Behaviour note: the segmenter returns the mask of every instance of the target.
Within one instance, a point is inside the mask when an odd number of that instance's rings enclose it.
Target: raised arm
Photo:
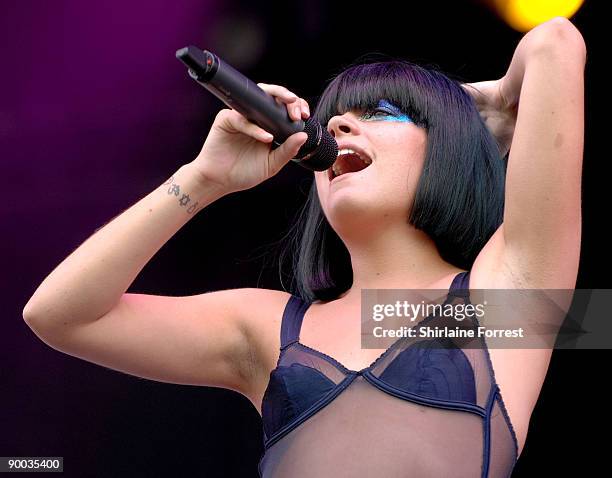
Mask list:
[[[586,59],[586,46],[581,34],[568,19],[557,17],[531,30],[519,42],[507,71],[503,78],[495,82],[480,82],[486,86],[496,86],[501,109],[506,113],[497,115],[498,123],[489,120],[503,152],[504,141],[511,139],[507,170],[503,224],[477,259],[487,264],[485,268],[501,271],[494,285],[504,287],[574,288],[576,280],[580,253],[581,223],[581,177],[584,135],[584,71]],[[506,283],[509,276],[514,277],[513,284]],[[482,96],[473,94],[477,104]],[[509,122],[513,112],[516,125]]]

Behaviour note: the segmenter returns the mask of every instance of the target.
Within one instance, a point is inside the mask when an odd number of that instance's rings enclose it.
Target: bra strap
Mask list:
[[[281,349],[283,349],[292,343],[299,340],[299,335],[304,315],[311,304],[294,295],[291,295],[284,310],[281,326]],[[470,271],[466,271],[457,274],[454,278],[449,289],[448,296],[462,297],[469,300],[469,279]]]
[[[449,289],[448,296],[462,297],[469,300],[469,281],[470,271],[465,271],[457,274],[453,280]]]
[[[304,301],[295,295],[291,295],[283,313],[281,328],[281,349],[283,349],[295,341],[299,340],[299,334],[304,314],[310,304]]]

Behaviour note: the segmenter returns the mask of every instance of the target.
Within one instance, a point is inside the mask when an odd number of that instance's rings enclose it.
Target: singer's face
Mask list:
[[[359,150],[369,156],[371,163],[364,169],[346,175],[342,174],[330,181],[329,170],[314,173],[318,195],[324,214],[337,233],[344,227],[357,227],[366,228],[376,222],[392,222],[401,221],[405,224],[413,203],[417,184],[422,171],[426,150],[427,133],[425,129],[415,124],[410,117],[404,114],[392,104],[382,100],[377,107],[368,111],[351,111],[332,117],[328,123],[327,128],[338,143],[340,152],[344,149]],[[336,165],[341,166],[344,161],[338,160]]]

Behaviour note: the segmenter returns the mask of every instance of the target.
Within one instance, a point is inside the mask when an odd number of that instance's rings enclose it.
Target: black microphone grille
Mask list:
[[[338,148],[337,142],[325,128],[317,121],[310,117],[305,123],[304,130],[308,135],[308,139],[301,147],[293,161],[310,170],[317,171],[323,171],[330,168],[337,158]]]

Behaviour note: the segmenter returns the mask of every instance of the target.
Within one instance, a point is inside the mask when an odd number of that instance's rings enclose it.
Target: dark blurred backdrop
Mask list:
[[[152,477],[157,476],[254,477],[263,446],[260,416],[247,399],[229,390],[163,384],[129,376],[59,353],[38,340],[21,318],[23,306],[52,269],[102,225],[146,195],[197,154],[221,103],[191,80],[174,56],[177,49],[191,43],[214,51],[257,82],[281,84],[313,103],[327,81],[344,65],[369,52],[385,53],[432,66],[469,82],[501,78],[523,33],[511,29],[479,1],[381,3],[206,0],[128,2],[32,1],[0,2],[0,155],[6,186],[2,210],[3,272],[2,287],[5,309],[0,330],[0,456],[64,456],[65,477]],[[251,190],[226,196],[199,213],[169,241],[145,267],[128,292],[167,295],[188,295],[227,288],[250,287],[282,289],[274,267],[261,261],[261,252],[281,238],[304,199],[312,173],[290,163],[275,177]],[[574,469],[589,477],[604,464],[605,456],[598,454],[594,432],[609,425],[607,405],[597,388],[608,351],[555,350],[547,378],[532,418],[529,435],[514,477],[565,474]],[[609,88],[604,79],[603,44],[597,37],[605,3],[590,0],[571,18],[587,42],[586,93],[586,136],[583,182],[583,247],[577,288],[610,288],[605,235],[600,221],[608,216],[609,167],[599,132],[609,112],[603,110]]]

